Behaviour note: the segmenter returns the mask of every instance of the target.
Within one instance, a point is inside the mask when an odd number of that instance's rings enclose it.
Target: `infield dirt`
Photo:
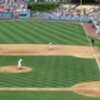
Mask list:
[[[18,66],[11,65],[13,66],[0,66],[0,73],[23,73],[32,71],[32,68],[26,66],[22,66],[22,69],[19,70],[17,67]]]
[[[70,45],[53,45],[54,50],[53,48],[53,50],[48,50],[48,43],[47,45],[45,44],[15,44],[17,45],[13,44],[1,44],[0,47],[0,55],[59,55],[68,56],[72,56],[84,58],[94,58],[93,53],[91,52],[91,48],[90,46],[86,46]]]

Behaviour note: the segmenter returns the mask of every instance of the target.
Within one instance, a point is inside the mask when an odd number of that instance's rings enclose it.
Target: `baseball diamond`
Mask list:
[[[0,98],[3,100],[12,100],[16,98],[20,100],[55,100],[99,100],[100,98],[100,87],[99,89],[100,83],[100,69],[99,71],[100,66],[97,64],[97,60],[99,61],[100,53],[99,55],[100,49],[100,40],[96,39],[95,38],[95,43],[93,48],[89,43],[91,42],[87,40],[92,37],[88,34],[88,30],[85,29],[85,22],[82,26],[80,23],[76,23],[61,21],[50,21],[22,20],[3,20],[1,21],[0,22],[0,54]],[[18,70],[17,67],[17,63],[20,58],[21,58],[23,59],[22,64],[22,68],[24,69]],[[53,50],[48,50],[48,45],[49,43],[53,43]],[[94,52],[97,58],[98,59],[95,58],[94,54]],[[88,35],[88,39],[87,39],[86,34]],[[93,89],[95,89],[95,94],[93,90]]]

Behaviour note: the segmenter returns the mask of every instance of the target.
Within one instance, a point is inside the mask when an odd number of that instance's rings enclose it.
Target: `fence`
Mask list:
[[[75,16],[56,16],[48,13],[38,12],[32,12],[32,18],[35,19],[42,19],[47,20],[45,19],[50,20],[60,20],[73,21],[77,21],[90,22],[92,20],[87,16],[81,16],[83,17]]]
[[[25,10],[27,11],[21,11],[7,12],[0,12],[0,19],[17,19],[15,18],[22,19],[27,19],[31,17],[31,15],[30,10]]]
[[[12,19],[10,18],[17,19],[15,18],[20,19],[27,19],[31,18],[36,19],[43,19],[47,20],[45,19],[50,20],[61,20],[74,21],[78,21],[89,22],[92,20],[87,16],[81,16],[83,17],[75,16],[68,16],[70,15],[66,16],[68,15],[64,16],[56,16],[52,14],[43,12],[32,12],[29,10],[25,11],[21,11],[9,12],[0,12],[0,19]]]

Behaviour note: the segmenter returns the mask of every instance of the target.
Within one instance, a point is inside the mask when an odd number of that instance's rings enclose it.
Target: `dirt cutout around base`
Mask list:
[[[0,69],[0,73],[23,73],[32,71],[32,69],[31,68],[26,66],[22,66],[22,69],[18,69],[17,66],[12,66],[14,65],[10,66],[1,66]]]
[[[94,97],[100,97],[100,81],[96,82],[96,81],[92,82],[88,82],[77,84],[73,86],[72,87],[72,91],[75,93],[87,96]]]
[[[44,44],[1,44],[0,47],[0,55],[46,55],[44,56],[53,55],[59,55],[68,56],[72,56],[84,58],[94,58],[93,53],[91,52],[91,48],[90,46],[86,46],[70,45],[53,45],[53,50],[48,50],[48,44],[46,45],[47,44],[42,45]]]

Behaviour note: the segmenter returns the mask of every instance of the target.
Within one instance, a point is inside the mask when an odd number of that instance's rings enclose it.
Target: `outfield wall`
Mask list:
[[[17,19],[15,18],[22,19],[26,19],[30,18],[30,10],[25,10],[27,11],[22,11],[8,12],[0,12],[0,19]]]
[[[34,19],[38,19],[51,20],[60,20],[73,21],[77,21],[90,22],[92,20],[87,16],[81,16],[83,17],[75,16],[55,16],[52,14],[51,14],[44,12],[45,13],[39,12],[33,12],[32,15],[33,20]]]
[[[13,18],[13,12],[0,12],[0,19],[9,19]]]
[[[76,16],[72,16],[68,15],[64,16],[56,16],[52,14],[46,13],[44,13],[44,19],[52,19],[57,20],[55,19],[60,20],[64,20],[73,21],[77,21],[90,22],[92,20],[87,16],[81,16],[83,17]]]
[[[51,14],[47,13],[43,12],[45,13],[39,12],[32,12],[32,14],[30,10],[25,10],[27,11],[22,11],[8,12],[0,12],[0,19],[27,19],[31,18],[36,19],[43,19],[47,20],[45,19],[49,20],[53,19],[51,20],[61,20],[74,21],[81,21],[82,20],[84,22],[89,22],[92,20],[88,17],[86,16],[80,17],[76,16],[70,17],[72,16],[55,16]]]

